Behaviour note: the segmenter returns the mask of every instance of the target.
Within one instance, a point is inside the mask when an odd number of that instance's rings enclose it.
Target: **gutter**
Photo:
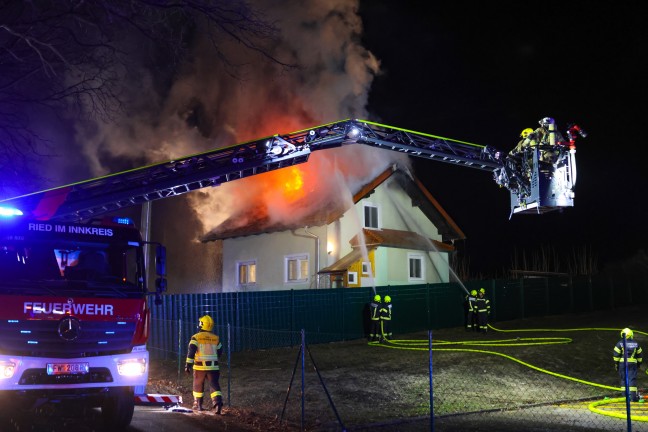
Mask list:
[[[316,235],[308,230],[308,226],[305,226],[304,229],[305,233],[311,237],[316,239],[316,243],[315,266],[316,288],[317,289],[319,289],[320,285],[320,281],[318,271],[319,273],[320,267],[319,261],[320,247],[320,240],[319,236]]]

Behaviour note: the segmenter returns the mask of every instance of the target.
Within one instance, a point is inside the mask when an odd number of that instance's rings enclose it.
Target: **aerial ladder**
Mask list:
[[[12,198],[0,200],[0,206],[10,205],[37,219],[73,222],[90,219],[128,207],[178,195],[235,180],[307,162],[311,152],[354,144],[362,144],[411,156],[491,172],[495,183],[511,192],[511,215],[527,213],[540,214],[573,206],[576,177],[575,139],[586,134],[578,125],[569,125],[567,142],[557,130],[554,120],[547,117],[540,121],[540,126],[526,145],[520,145],[513,151],[506,153],[491,147],[446,138],[358,119],[347,119],[286,134],[280,134],[147,166]]]

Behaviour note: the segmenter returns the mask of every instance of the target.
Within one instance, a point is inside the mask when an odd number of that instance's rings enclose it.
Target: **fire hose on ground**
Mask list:
[[[571,343],[573,339],[566,337],[516,337],[516,338],[493,340],[450,341],[438,340],[432,340],[432,351],[466,352],[495,355],[512,361],[539,372],[563,379],[612,391],[625,391],[624,387],[615,387],[580,379],[541,368],[510,355],[495,351],[480,349],[474,347],[500,347],[523,346],[565,344]],[[625,404],[626,399],[622,397],[618,398],[607,398],[603,400],[598,400],[588,404],[588,409],[595,413],[607,416],[626,419]],[[369,345],[392,349],[429,351],[428,340],[415,340],[385,339],[385,343],[375,342],[369,342]],[[505,330],[496,328],[489,324],[488,327],[498,333],[543,332],[617,331],[619,330],[615,328],[580,328],[558,329],[523,329]],[[630,420],[648,422],[648,408],[634,411]],[[646,332],[634,330],[634,333],[648,336]],[[640,401],[643,409],[643,403],[648,396],[644,396]]]

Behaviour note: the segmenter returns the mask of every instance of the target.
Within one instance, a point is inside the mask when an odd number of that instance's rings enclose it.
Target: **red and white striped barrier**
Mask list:
[[[181,396],[172,395],[152,394],[142,394],[138,395],[135,395],[135,405],[176,405],[182,403],[182,399]]]

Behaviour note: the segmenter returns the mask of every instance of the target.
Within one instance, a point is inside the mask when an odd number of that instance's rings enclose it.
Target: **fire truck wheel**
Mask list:
[[[101,409],[102,419],[103,424],[110,430],[118,430],[127,427],[130,423],[132,419],[134,411],[134,393],[132,388],[126,389],[117,389],[106,396]]]

